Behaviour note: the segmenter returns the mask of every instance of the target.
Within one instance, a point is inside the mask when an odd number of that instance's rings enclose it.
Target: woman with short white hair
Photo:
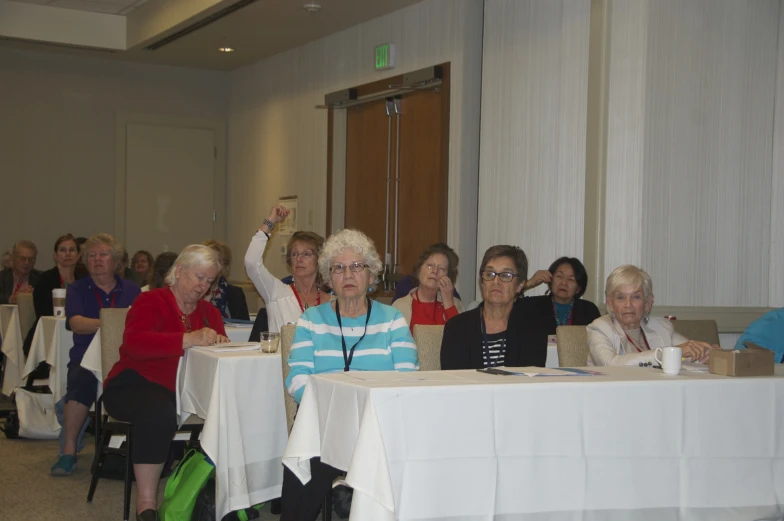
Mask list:
[[[131,423],[134,441],[131,457],[137,482],[137,521],[157,521],[157,488],[172,438],[177,429],[176,400],[176,373],[180,358],[188,348],[228,342],[220,312],[204,297],[215,283],[222,269],[217,251],[202,245],[190,245],[183,249],[165,278],[166,286],[143,293],[136,300],[128,313],[118,362],[113,366],[104,383],[103,399],[108,413],[114,418]]]
[[[697,362],[706,362],[710,350],[719,346],[712,346],[704,342],[689,340],[675,332],[672,324],[669,320],[659,317],[651,317],[650,313],[654,300],[651,277],[643,270],[633,265],[624,265],[615,269],[607,278],[605,293],[608,314],[593,321],[587,328],[587,332],[590,355],[588,361],[589,365],[637,365],[641,363],[653,362],[656,348],[677,346],[682,348],[683,356]]]
[[[346,371],[413,371],[419,369],[417,350],[405,319],[398,309],[369,299],[368,294],[382,269],[382,263],[372,241],[361,231],[347,229],[333,235],[325,243],[319,257],[319,268],[324,279],[329,280],[337,299],[308,309],[299,317],[288,360],[290,371],[285,383],[288,391],[297,402],[301,400],[310,375],[322,373]],[[282,521],[315,519],[325,496],[331,489],[333,479],[341,473],[314,457],[311,461],[311,479],[305,486],[285,466],[282,499]]]

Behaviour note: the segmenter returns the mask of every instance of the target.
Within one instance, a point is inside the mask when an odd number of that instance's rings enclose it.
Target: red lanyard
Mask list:
[[[625,331],[624,332],[626,336],[626,337],[631,344],[636,348],[638,352],[642,352],[642,349],[639,347],[637,345]],[[642,328],[640,330],[642,338],[645,344],[646,349],[650,351],[650,347],[647,341],[647,338]]]
[[[99,305],[99,309],[103,309],[103,303],[100,295],[97,289],[93,288],[96,299]],[[111,299],[110,308],[114,308],[116,293],[111,293]]]
[[[304,312],[306,308],[304,307],[303,302],[300,297],[298,293],[294,284],[293,282],[290,286],[293,292],[302,311]],[[320,290],[317,289],[317,304],[315,305],[320,305],[320,298],[321,294]]]

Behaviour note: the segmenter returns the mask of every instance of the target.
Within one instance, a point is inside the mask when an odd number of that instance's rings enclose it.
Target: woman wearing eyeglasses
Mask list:
[[[457,277],[459,257],[447,244],[439,243],[430,246],[421,254],[412,272],[416,274],[415,287],[404,297],[394,301],[393,306],[401,312],[408,323],[413,334],[414,325],[443,325],[449,320],[463,311],[463,306],[460,300],[454,296],[454,283]]]
[[[345,371],[414,371],[419,369],[417,350],[407,324],[401,313],[393,307],[369,300],[368,293],[383,265],[372,241],[360,231],[347,229],[333,235],[325,242],[319,260],[319,268],[323,277],[329,280],[337,299],[305,310],[298,321],[288,360],[290,371],[285,383],[288,392],[299,404],[305,391],[309,376],[314,374]],[[332,482],[341,473],[314,457],[311,461],[311,480],[303,485],[295,475],[285,467],[282,497],[282,521],[300,521],[316,519],[325,495],[331,490]]]
[[[518,246],[498,245],[488,249],[484,255],[479,272],[479,283],[483,301],[479,307],[456,316],[446,324],[441,348],[441,370],[460,369],[476,369],[500,366],[514,367],[531,366],[544,367],[546,359],[546,340],[547,334],[522,300],[516,305],[516,299],[524,287],[527,278],[528,262],[525,254]]]
[[[275,225],[282,222],[288,217],[290,210],[278,205],[272,207],[269,216],[252,239],[244,259],[246,270],[266,305],[270,332],[279,332],[281,326],[295,322],[306,309],[330,301],[330,296],[321,289],[321,280],[318,269],[319,250],[325,241],[317,233],[300,231],[294,233],[287,244],[286,261],[292,272],[293,280],[292,284],[285,284],[271,273],[264,265],[263,254]]]

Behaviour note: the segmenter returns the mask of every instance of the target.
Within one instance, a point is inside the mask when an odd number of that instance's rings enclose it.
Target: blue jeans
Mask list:
[[[61,428],[59,436],[59,449],[58,458],[63,455],[65,443],[65,430],[64,411],[65,401],[62,397],[55,405],[56,416]],[[79,433],[77,441],[77,454],[84,448],[84,435],[90,420],[89,415]]]

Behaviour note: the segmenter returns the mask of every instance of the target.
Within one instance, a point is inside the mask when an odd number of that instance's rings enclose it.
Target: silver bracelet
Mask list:
[[[264,219],[262,223],[268,226],[270,231],[271,231],[274,229],[275,223],[274,223],[268,219]]]

